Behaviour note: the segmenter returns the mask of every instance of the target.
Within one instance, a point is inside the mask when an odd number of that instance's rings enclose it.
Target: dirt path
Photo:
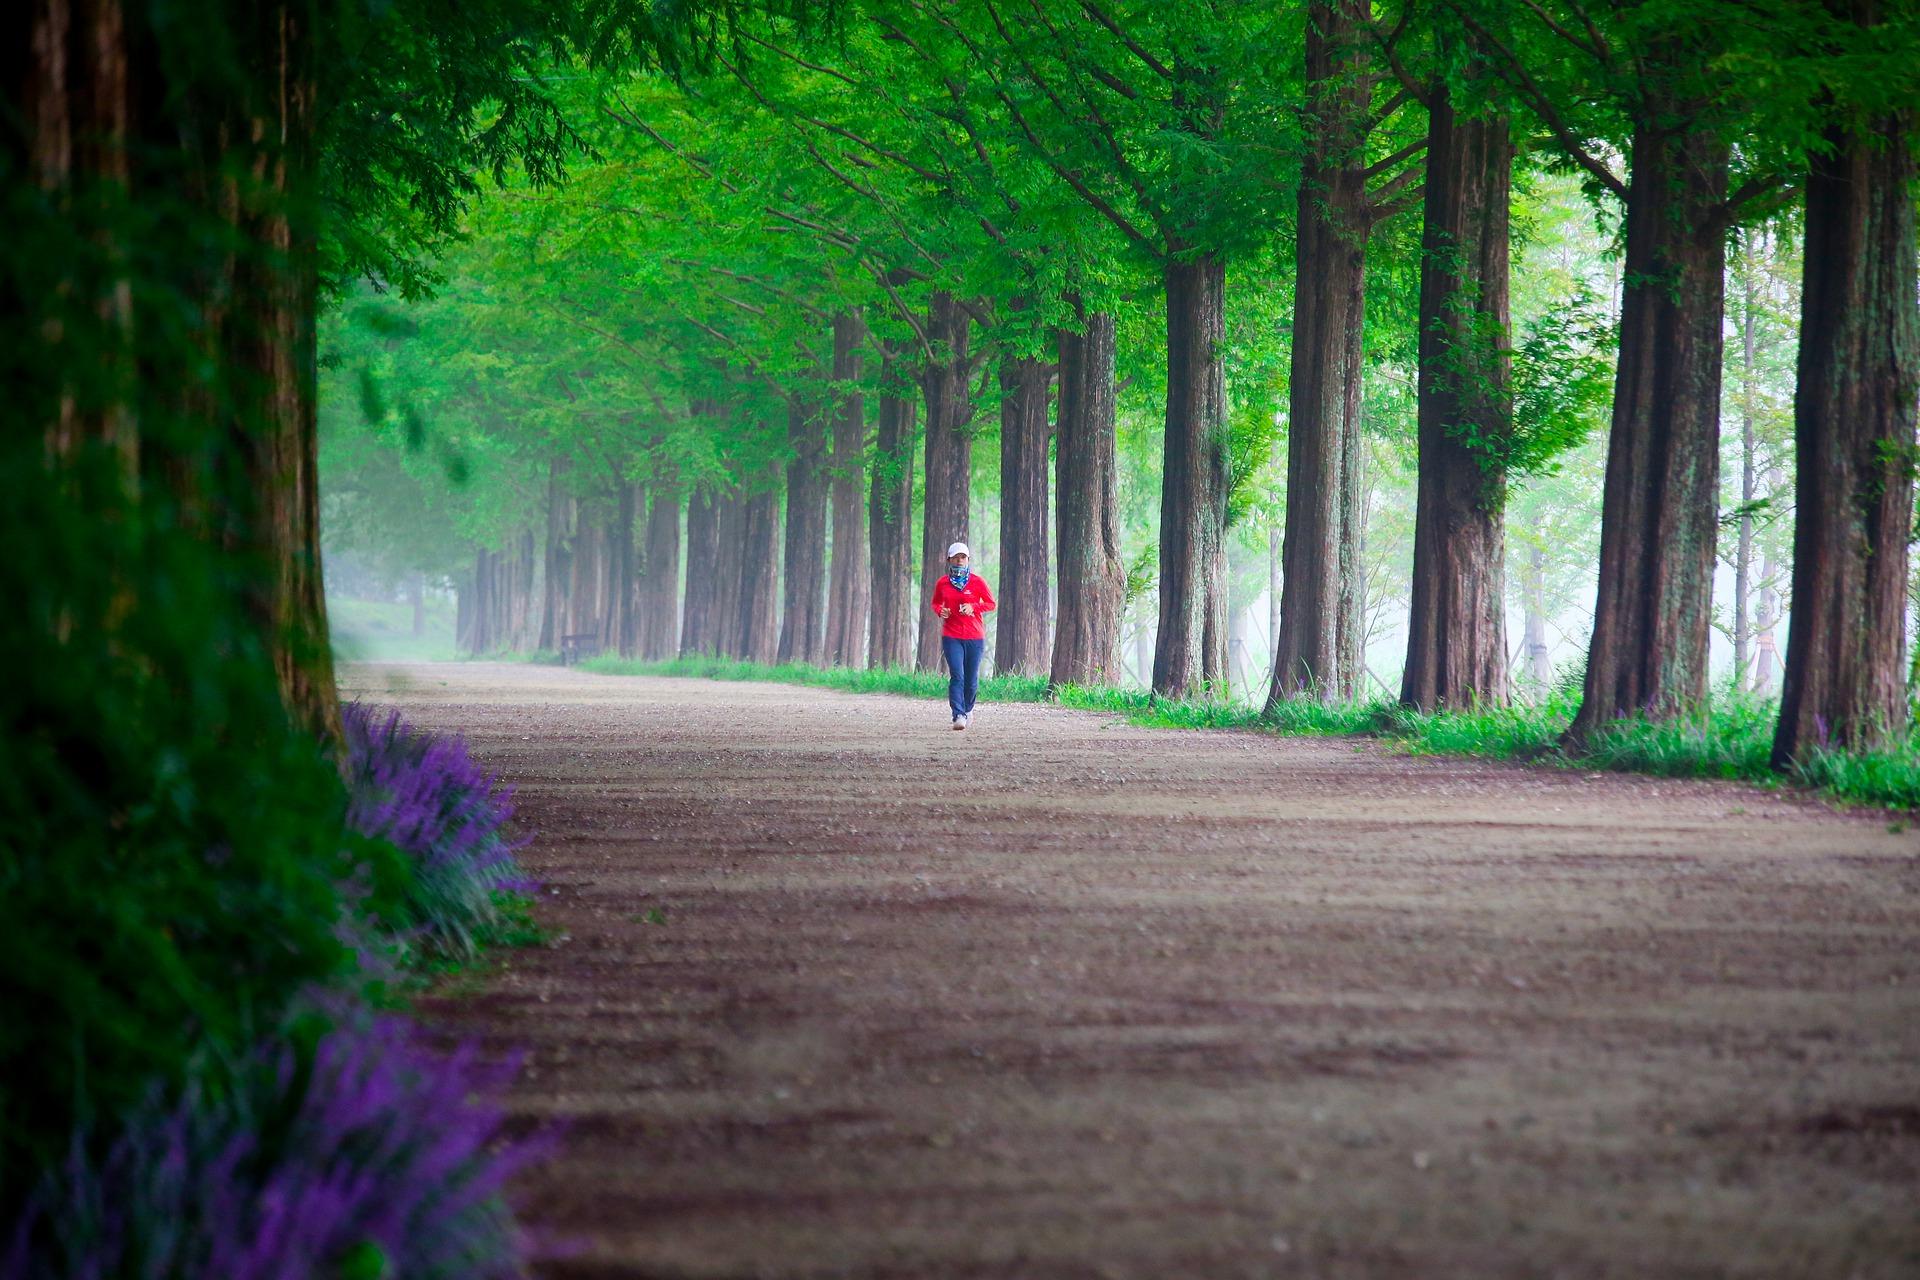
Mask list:
[[[952,734],[940,706],[771,685],[593,677],[527,666],[351,669],[349,686],[432,727],[460,731],[518,787],[556,946],[517,955],[477,998],[438,1002],[434,1013],[456,1031],[531,1049],[517,1106],[572,1122],[562,1154],[525,1180],[530,1216],[580,1243],[550,1277],[1749,1277],[1887,1278],[1920,1276],[1920,835],[1744,788],[1418,759],[1347,741],[1132,729],[1099,715],[1032,706],[985,707],[975,731]]]

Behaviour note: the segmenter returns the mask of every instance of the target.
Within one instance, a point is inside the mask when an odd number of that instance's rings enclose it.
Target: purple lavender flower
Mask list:
[[[153,1103],[139,1111],[101,1156],[78,1137],[64,1165],[47,1173],[0,1259],[6,1280],[153,1280],[217,1276],[227,1280],[331,1280],[404,1276],[412,1280],[487,1280],[522,1275],[529,1247],[505,1203],[503,1184],[547,1143],[544,1138],[515,1142],[503,1138],[501,1109],[485,1100],[503,1089],[516,1063],[482,1064],[471,1045],[441,1055],[423,1048],[397,1018],[362,1018],[323,1034],[309,1054],[284,1043],[263,1045],[223,1089],[202,1076],[170,1107]]]
[[[535,887],[520,871],[513,855],[525,842],[512,839],[505,830],[513,812],[511,790],[497,785],[497,777],[473,760],[460,738],[414,731],[393,712],[381,722],[370,708],[356,702],[344,708],[350,793],[347,821],[353,831],[394,844],[411,856],[416,871],[412,905],[425,946],[471,955],[486,929],[501,922],[497,893],[529,892]]]

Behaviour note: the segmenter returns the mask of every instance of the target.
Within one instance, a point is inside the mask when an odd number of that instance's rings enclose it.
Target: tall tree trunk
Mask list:
[[[624,657],[633,657],[637,647],[637,576],[634,539],[638,505],[644,503],[645,494],[616,467],[617,500],[613,522],[609,532],[611,547],[608,578],[610,599],[607,620],[603,628],[604,644]]]
[[[1191,262],[1170,261],[1165,270],[1167,318],[1167,393],[1159,552],[1159,619],[1151,685],[1157,696],[1172,699],[1188,698],[1225,679],[1227,640],[1225,584],[1225,541],[1229,459],[1224,389],[1224,259],[1206,254]]]
[[[921,369],[920,379],[926,408],[924,509],[922,532],[921,577],[913,606],[920,625],[916,666],[924,672],[943,669],[940,622],[929,610],[934,585],[945,570],[947,545],[955,541],[968,541],[968,505],[971,462],[971,403],[968,383],[973,364],[969,356],[970,320],[954,296],[940,291],[931,297],[924,330],[934,355]]]
[[[1049,559],[1048,458],[1051,429],[1048,420],[1050,372],[1042,361],[1027,357],[1005,357],[1000,363],[1001,411],[1001,481],[999,595],[996,616],[995,671],[1035,675],[1048,671]]]
[[[1544,689],[1551,685],[1552,675],[1546,632],[1545,580],[1546,556],[1542,546],[1529,546],[1524,578],[1525,612],[1525,649],[1530,671],[1535,681]]]
[[[917,612],[912,533],[912,490],[916,410],[912,400],[895,392],[905,342],[888,338],[883,348],[882,391],[869,499],[869,526],[871,557],[871,603],[868,663],[872,669],[903,669],[911,665]]]
[[[1362,353],[1357,330],[1348,350],[1348,375],[1344,382],[1352,402],[1342,430],[1341,445],[1338,571],[1339,593],[1336,617],[1337,686],[1339,697],[1353,701],[1361,695],[1365,662],[1366,636],[1365,548],[1367,475],[1364,437],[1358,412],[1361,383]],[[1364,300],[1355,298],[1353,314],[1360,314]],[[1351,281],[1357,288],[1361,278]]]
[[[824,658],[827,665],[853,667],[861,665],[867,632],[867,615],[871,590],[864,494],[866,435],[864,398],[858,387],[862,371],[860,349],[866,338],[866,327],[858,311],[836,315],[833,325],[833,361],[834,403],[831,472],[832,557],[830,562]]]
[[[1604,495],[1598,591],[1582,706],[1568,734],[1578,744],[1610,721],[1639,714],[1665,719],[1695,708],[1706,695],[1718,491],[1718,431],[1723,343],[1725,237],[1720,209],[1727,194],[1728,148],[1704,132],[1677,133],[1664,121],[1635,128],[1626,216],[1624,280],[1619,346]]]
[[[459,646],[470,655],[477,656],[488,652],[491,647],[489,628],[492,604],[490,599],[488,566],[491,552],[483,547],[476,552],[471,589],[461,594],[460,609],[462,624],[459,630]]]
[[[1352,512],[1347,460],[1357,449],[1358,374],[1363,328],[1364,267],[1368,225],[1362,145],[1370,98],[1353,60],[1369,10],[1366,0],[1317,0],[1308,7],[1306,50],[1308,156],[1299,191],[1294,325],[1289,396],[1288,456],[1281,617],[1269,703],[1306,692],[1330,701],[1341,693],[1343,587],[1347,613],[1347,664],[1352,669],[1359,603],[1348,582],[1358,571],[1358,512]]]
[[[684,608],[679,651],[684,656],[700,655],[711,656],[721,653],[721,618],[718,610],[720,566],[720,506],[710,483],[702,483],[689,494],[687,507],[686,554],[687,565]]]
[[[239,372],[236,431],[246,446],[242,452],[250,502],[238,511],[238,544],[269,566],[269,577],[255,585],[252,598],[289,714],[328,743],[339,743],[342,729],[329,640],[321,569],[317,461],[317,244],[315,35],[307,8],[273,2],[245,12],[235,48],[248,75],[238,102],[241,118],[232,128],[242,154],[228,156],[250,173],[229,204],[241,250],[235,257],[229,305],[220,333],[228,365]],[[117,5],[106,5],[114,24],[121,23]]]
[[[1504,118],[1459,119],[1443,85],[1430,102],[1418,330],[1418,475],[1408,649],[1400,701],[1422,709],[1504,703],[1506,686],[1503,573],[1505,481],[1497,461],[1470,442],[1504,440],[1512,431],[1508,350],[1509,192],[1512,151]]]
[[[678,588],[680,573],[680,496],[671,476],[656,472],[645,530],[644,569],[638,590],[635,654],[645,661],[659,661],[672,657],[678,648]]]
[[[411,607],[411,635],[416,638],[423,636],[426,628],[425,609],[425,573],[417,570],[408,576],[408,594]]]
[[[1115,377],[1116,331],[1112,313],[1084,314],[1082,333],[1063,330],[1059,336],[1060,387],[1057,416],[1056,489],[1059,571],[1059,607],[1050,674],[1051,685],[1113,685],[1119,673],[1119,634],[1125,602],[1126,572],[1118,531],[1116,448],[1117,392]]]
[[[826,572],[827,479],[824,467],[824,421],[816,405],[789,400],[787,436],[791,457],[787,467],[787,501],[782,616],[777,660],[819,665],[824,655]]]
[[[538,649],[547,652],[557,651],[565,622],[562,612],[568,553],[570,496],[563,491],[560,478],[566,468],[566,460],[556,455],[549,460],[546,500],[546,523],[544,547],[542,606]]]
[[[502,613],[497,632],[506,648],[516,652],[526,652],[535,647],[537,620],[534,587],[537,575],[536,536],[531,526],[521,529],[517,549],[507,567],[508,581],[497,599]]]
[[[575,519],[564,609],[564,636],[598,633],[599,600],[602,529],[598,518],[599,499],[581,499],[575,503]]]
[[[741,600],[745,591],[746,529],[746,499],[738,483],[730,483],[716,503],[717,544],[714,614],[716,621],[716,652],[725,656],[744,659],[749,652]]]
[[[1818,747],[1865,752],[1895,741],[1905,726],[1904,632],[1916,451],[1916,392],[1920,385],[1920,308],[1916,307],[1916,229],[1909,111],[1882,117],[1861,133],[1835,127],[1828,135],[1829,152],[1814,154],[1807,180],[1802,316],[1795,399],[1796,517],[1790,621],[1779,726],[1772,750],[1776,768],[1801,762]],[[1870,0],[1853,0],[1849,7],[1863,23],[1874,10]]]
[[[777,472],[770,472],[758,489],[743,499],[740,528],[740,581],[737,610],[738,655],[749,661],[764,664],[775,662],[779,639],[776,587],[780,580],[780,499]]]

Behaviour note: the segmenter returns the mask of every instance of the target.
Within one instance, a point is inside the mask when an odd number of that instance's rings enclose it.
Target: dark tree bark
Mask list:
[[[1118,675],[1118,648],[1126,582],[1117,515],[1115,327],[1111,313],[1086,314],[1083,333],[1061,332],[1056,491],[1059,557],[1059,609],[1050,674],[1052,685],[1112,685]]]
[[[1159,555],[1159,612],[1151,685],[1157,696],[1172,699],[1188,698],[1225,679],[1227,638],[1224,547],[1229,460],[1224,391],[1224,261],[1216,255],[1204,255],[1191,262],[1170,262],[1165,271],[1168,339],[1167,358],[1168,390],[1166,410]]]
[[[669,658],[678,650],[678,588],[680,573],[680,495],[670,476],[656,475],[645,530],[644,568],[637,588],[635,654],[643,660],[657,661]]]
[[[227,513],[237,548],[270,566],[267,578],[253,584],[249,595],[290,715],[327,742],[340,742],[341,722],[329,640],[321,569],[317,461],[317,255],[315,34],[309,9],[270,2],[245,12],[229,36],[248,76],[233,83],[222,114],[221,160],[255,179],[224,190],[219,203],[232,219],[238,250],[231,259],[230,293],[216,329],[227,365],[236,372],[234,429],[246,478],[245,496]],[[98,35],[124,33],[126,18],[118,4],[106,4],[88,16]]]
[[[776,474],[769,474],[759,488],[742,500],[740,527],[740,581],[737,610],[738,654],[746,660],[764,664],[775,662],[779,638],[776,585],[780,580],[780,496]]]
[[[1460,119],[1443,85],[1430,98],[1418,339],[1418,481],[1408,649],[1400,701],[1422,709],[1504,703],[1506,690],[1503,517],[1507,485],[1498,463],[1470,441],[1496,443],[1511,434],[1510,370],[1507,350],[1509,251],[1508,208],[1512,151],[1504,118]]]
[[[1772,752],[1776,768],[1802,762],[1816,747],[1865,752],[1898,740],[1905,725],[1904,625],[1916,450],[1916,394],[1920,392],[1920,311],[1916,305],[1916,236],[1910,111],[1875,120],[1868,131],[1830,130],[1830,153],[1814,155],[1807,181],[1802,317],[1795,400],[1796,520],[1789,629],[1780,720]],[[1848,6],[1863,23],[1874,12],[1871,0],[1855,0]]]
[[[1049,559],[1047,468],[1051,430],[1047,415],[1051,374],[1043,362],[1029,357],[1007,357],[1000,362],[1001,412],[1001,476],[1000,557],[994,670],[1034,675],[1048,671]]]
[[[920,379],[926,411],[925,475],[921,570],[914,610],[919,619],[918,668],[923,671],[943,670],[939,621],[930,611],[933,587],[945,568],[945,548],[955,541],[967,541],[972,409],[968,383],[973,364],[969,356],[970,320],[958,300],[948,293],[935,293],[929,304],[924,332],[935,354],[921,369]]]
[[[861,665],[866,638],[870,584],[864,486],[866,435],[864,398],[857,386],[861,373],[860,347],[866,340],[865,323],[857,311],[836,316],[833,324],[835,401],[832,430],[831,485],[832,547],[825,628],[824,660],[828,665],[854,667]]]
[[[532,529],[528,527],[521,530],[514,554],[504,568],[504,584],[498,594],[499,621],[497,633],[502,639],[503,647],[516,652],[525,652],[534,647],[536,620],[533,592],[536,575],[536,538]],[[496,559],[496,573],[501,570]]]
[[[610,552],[608,564],[609,601],[603,628],[603,644],[626,657],[633,657],[637,646],[637,578],[634,539],[636,507],[644,503],[644,493],[615,467],[617,501],[609,530]]]
[[[715,503],[718,553],[716,558],[714,611],[716,631],[716,652],[727,657],[746,658],[747,641],[743,625],[742,597],[745,586],[745,498],[736,484],[729,484]]]
[[[1625,235],[1625,281],[1604,498],[1598,591],[1583,703],[1568,736],[1576,744],[1610,721],[1638,714],[1667,718],[1695,708],[1705,696],[1717,512],[1718,448],[1724,295],[1724,212],[1728,167],[1728,146],[1702,132],[1675,132],[1664,122],[1635,128]]]
[[[718,610],[720,566],[720,507],[710,484],[701,484],[689,494],[687,507],[686,554],[687,565],[684,609],[679,652],[684,656],[712,656],[721,653],[721,623]]]
[[[869,496],[869,536],[871,555],[871,605],[867,663],[874,669],[905,669],[912,663],[917,606],[912,533],[912,489],[916,408],[912,399],[895,393],[905,342],[888,339],[883,350],[882,391]]]
[[[816,404],[789,401],[787,438],[791,456],[786,469],[787,502],[782,615],[777,661],[821,665],[824,657],[826,579],[827,481],[825,466],[825,422]]]
[[[477,655],[488,651],[488,621],[490,608],[488,563],[491,553],[484,547],[477,550],[470,583],[464,584],[458,595],[457,648],[470,655]]]
[[[570,571],[574,499],[562,489],[561,478],[567,467],[566,459],[556,456],[549,459],[540,633],[537,648],[548,653],[558,650],[567,621],[565,611],[566,589]]]
[[[563,611],[563,635],[597,635],[599,631],[604,529],[600,514],[602,503],[599,499],[586,499],[575,503],[575,523]]]
[[[1359,572],[1358,481],[1348,461],[1357,456],[1366,241],[1370,225],[1362,146],[1370,98],[1353,62],[1369,7],[1364,0],[1318,0],[1309,6],[1306,41],[1307,117],[1310,151],[1300,184],[1296,262],[1296,294],[1289,397],[1287,490],[1280,625],[1269,703],[1305,693],[1331,700],[1342,692],[1343,665],[1352,682],[1361,606],[1353,580]]]

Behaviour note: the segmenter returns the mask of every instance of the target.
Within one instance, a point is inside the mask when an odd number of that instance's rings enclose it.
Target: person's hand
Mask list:
[[[971,616],[973,612],[973,606],[969,603],[962,603],[959,607],[959,612],[964,616]]]
[[[939,611],[939,616],[941,616],[943,620],[951,617],[952,609],[943,606]]]

